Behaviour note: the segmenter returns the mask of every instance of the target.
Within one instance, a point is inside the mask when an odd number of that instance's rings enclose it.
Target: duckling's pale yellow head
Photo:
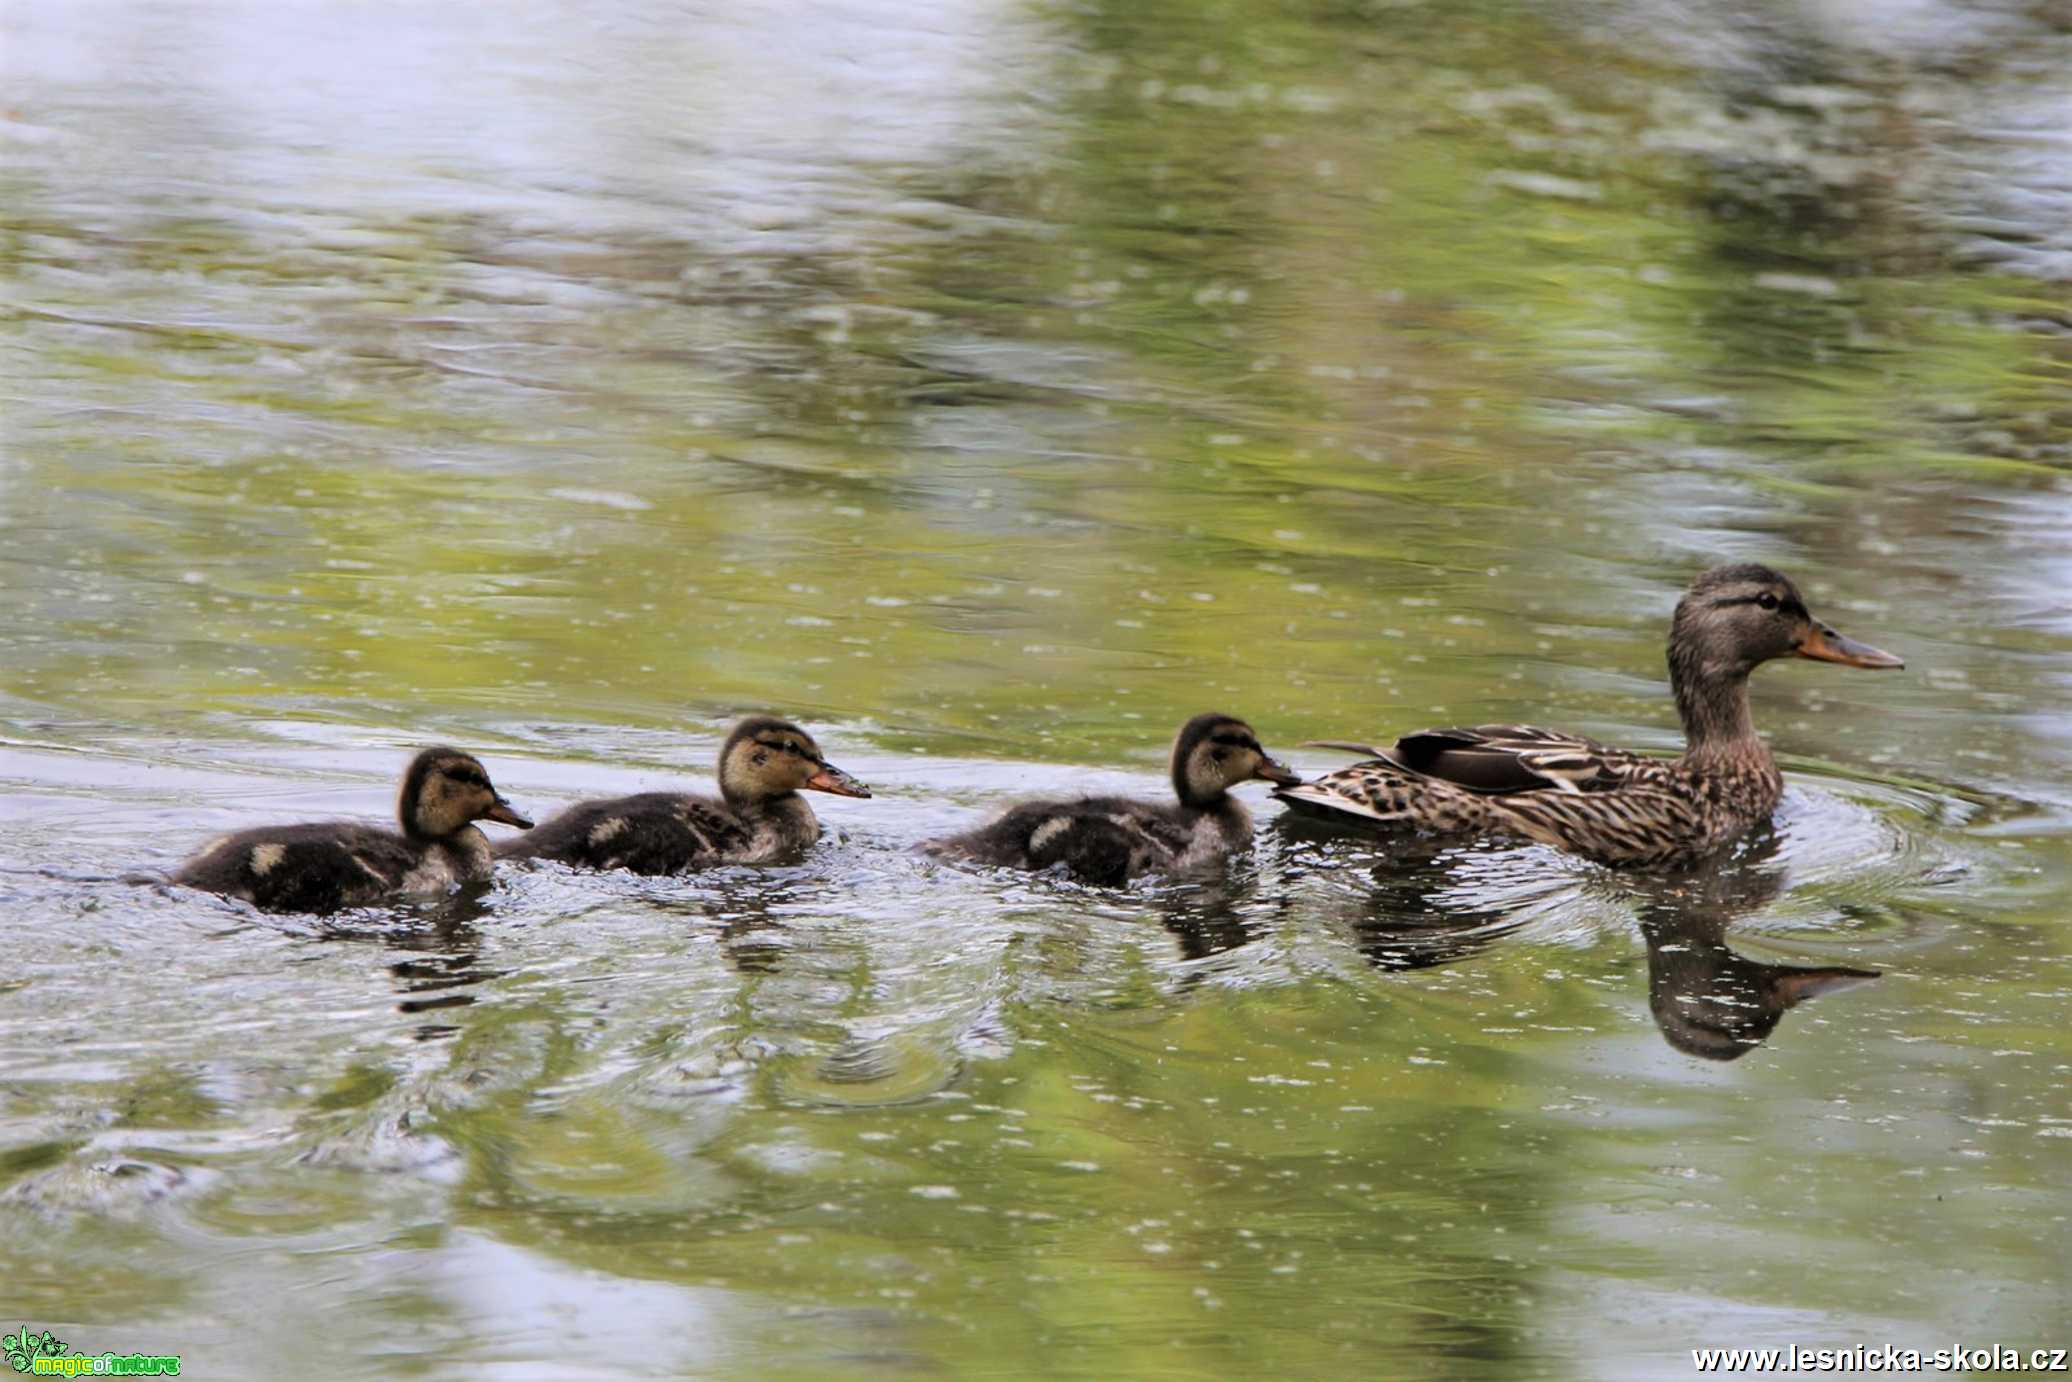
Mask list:
[[[866,798],[871,795],[869,788],[846,772],[828,763],[814,739],[798,726],[774,717],[756,716],[743,720],[733,728],[721,751],[718,774],[722,794],[731,805],[742,805],[774,798],[802,790],[817,790],[837,795]]]
[[[399,796],[398,813],[405,834],[419,839],[438,839],[453,835],[475,821],[484,819],[529,829],[532,822],[516,811],[495,789],[481,763],[474,756],[452,748],[436,747],[420,751],[407,770]]]
[[[1175,789],[1183,805],[1210,806],[1237,783],[1258,779],[1282,785],[1295,785],[1302,780],[1291,768],[1267,755],[1251,727],[1239,719],[1211,712],[1191,719],[1179,732],[1172,751],[1171,768]]]

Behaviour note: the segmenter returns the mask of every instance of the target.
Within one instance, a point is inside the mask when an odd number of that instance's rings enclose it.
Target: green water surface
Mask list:
[[[0,1327],[48,1328],[86,1352],[182,1353],[186,1376],[1682,1377],[1694,1346],[2072,1346],[2072,931],[2072,32],[2048,5],[1125,0],[602,6],[13,0],[0,15]],[[1532,847],[1425,849],[1294,832],[1262,798],[1260,849],[1226,873],[1111,892],[930,864],[909,847],[1030,792],[1160,791],[1166,743],[1196,710],[1237,712],[1308,773],[1345,761],[1299,742],[1516,718],[1673,751],[1662,630],[1690,575],[1726,559],[1785,569],[1825,619],[1908,660],[1896,675],[1795,663],[1759,673],[1754,701],[1791,782],[1777,821],[1698,876],[1621,875]],[[276,917],[137,882],[226,827],[386,812],[411,746],[460,742],[535,816],[580,796],[704,782],[727,723],[753,709],[797,717],[876,797],[816,802],[829,837],[803,860],[662,881],[512,868],[485,892],[328,919]]]

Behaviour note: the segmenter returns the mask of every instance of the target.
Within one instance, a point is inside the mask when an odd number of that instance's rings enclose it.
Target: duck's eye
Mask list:
[[[1756,602],[1760,608],[1766,611],[1776,611],[1780,606],[1780,601],[1774,593],[1765,592],[1758,597]]]
[[[1211,755],[1213,761],[1221,763],[1228,758],[1228,751],[1221,749],[1214,749]]]

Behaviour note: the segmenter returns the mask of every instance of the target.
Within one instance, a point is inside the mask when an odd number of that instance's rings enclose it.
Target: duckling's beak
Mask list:
[[[1847,638],[1829,626],[1814,621],[1796,649],[1797,656],[1865,669],[1895,669],[1905,667],[1902,659],[1869,645]]]
[[[484,819],[509,825],[522,829],[530,829],[533,825],[533,821],[518,813],[504,797],[498,795],[489,811],[485,813]]]
[[[1300,774],[1284,763],[1273,758],[1261,755],[1261,760],[1254,773],[1255,777],[1283,786],[1300,785],[1303,780]]]
[[[836,795],[859,798],[869,798],[872,794],[867,785],[839,768],[824,762],[819,765],[819,771],[802,785],[807,789],[825,792]]]

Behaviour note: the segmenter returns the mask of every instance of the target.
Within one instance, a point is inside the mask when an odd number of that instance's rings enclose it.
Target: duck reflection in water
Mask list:
[[[1726,943],[1732,923],[1757,912],[1780,896],[1787,878],[1774,829],[1767,823],[1729,847],[1672,874],[1602,874],[1616,898],[1633,901],[1648,960],[1650,1012],[1668,1044],[1686,1054],[1717,1061],[1736,1060],[1769,1038],[1787,1010],[1812,997],[1879,978],[1879,971],[1849,967],[1776,964],[1749,958]],[[1521,878],[1512,849],[1485,845],[1464,847],[1407,837],[1394,840],[1371,866],[1371,877],[1337,909],[1369,962],[1383,970],[1420,969],[1467,959],[1529,924],[1540,913],[1574,898],[1574,876]],[[1361,847],[1340,837],[1332,856],[1342,875],[1343,849]],[[1314,840],[1315,826],[1303,821],[1291,833]]]
[[[1370,833],[1355,834],[1299,816],[1280,817],[1287,869],[1292,878],[1312,877],[1306,910],[1320,909],[1349,932],[1356,948],[1377,970],[1404,971],[1434,967],[1473,957],[1499,939],[1526,926],[1548,902],[1573,896],[1571,880],[1537,873],[1527,876],[1513,866],[1514,847],[1487,841],[1448,841],[1404,833],[1379,841]]]
[[[1271,904],[1259,899],[1256,870],[1234,870],[1228,875],[1179,885],[1155,898],[1157,919],[1173,937],[1183,960],[1194,961],[1235,950],[1265,935],[1273,923]]]
[[[725,865],[706,870],[689,889],[681,879],[666,880],[647,894],[650,906],[681,915],[688,926],[701,933],[715,932],[726,960],[743,976],[769,976],[781,973],[803,943],[822,953],[839,944],[828,935],[827,919],[853,913],[849,879],[803,866]]]
[[[1727,945],[1726,932],[1733,922],[1769,904],[1782,890],[1786,870],[1773,865],[1778,841],[1767,826],[1719,859],[1672,877],[1628,880],[1640,889],[1639,922],[1648,957],[1650,1010],[1665,1039],[1680,1052],[1716,1061],[1736,1060],[1771,1036],[1786,1011],[1811,997],[1877,979],[1880,971],[1836,966],[1814,967],[1767,963],[1744,956]]]
[[[483,923],[495,920],[486,884],[473,884],[435,900],[397,905],[375,912],[349,913],[323,919],[315,931],[325,941],[372,942],[393,952],[386,967],[398,997],[397,1012],[414,1015],[473,1005],[472,988],[509,972],[485,964]],[[419,1041],[443,1040],[457,1034],[457,1026],[428,1019],[412,1031]]]
[[[723,953],[739,974],[746,976],[777,975],[796,943],[795,931],[798,918],[839,911],[840,904],[824,881],[790,870],[743,869],[723,871],[713,879],[714,894],[680,907],[705,926],[717,920]]]

